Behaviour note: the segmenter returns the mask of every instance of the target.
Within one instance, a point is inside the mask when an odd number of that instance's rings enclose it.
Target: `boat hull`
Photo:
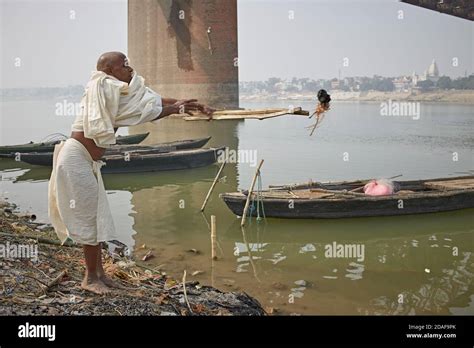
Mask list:
[[[104,174],[138,173],[147,172],[152,172],[163,171],[180,170],[204,167],[213,164],[217,162],[218,154],[224,148],[213,148],[209,149],[185,150],[158,154],[153,154],[134,156],[127,160],[122,156],[111,156],[103,159],[105,164],[100,171]]]
[[[169,152],[178,150],[193,149],[199,148],[205,145],[209,141],[210,137],[205,138],[164,143],[151,146],[139,146],[135,145],[129,146],[113,146],[111,149],[107,149],[105,155],[130,153],[137,152],[150,154],[157,153]],[[33,165],[48,166],[52,166],[53,158],[53,152],[48,152],[46,153],[24,153],[19,156],[19,159],[23,162]]]
[[[54,152],[54,146],[61,141],[51,141],[53,142],[35,143],[6,146],[0,146],[0,154],[4,154],[8,156],[1,156],[4,157],[14,157],[16,153],[25,153],[36,152],[40,153],[49,152]],[[141,134],[125,136],[118,136],[116,139],[117,145],[129,145],[138,144],[142,142],[147,136],[148,138],[149,133],[145,133]]]
[[[132,135],[124,136],[117,136],[116,139],[116,144],[119,145],[126,145],[139,144],[144,140],[147,138],[150,133],[145,133],[141,134]]]
[[[263,198],[263,205],[266,217],[297,219],[325,219],[407,215],[416,214],[432,213],[474,208],[474,188],[443,190],[426,190],[418,192],[404,193],[377,197],[360,194],[345,198],[339,197],[311,199],[291,198]],[[220,196],[232,212],[238,216],[242,216],[247,197],[245,193],[225,193]],[[416,188],[420,185],[420,181],[410,181],[400,186]],[[250,215],[256,216],[256,200],[251,204]],[[434,183],[453,179],[436,179],[429,182]],[[331,184],[333,189],[338,184]]]

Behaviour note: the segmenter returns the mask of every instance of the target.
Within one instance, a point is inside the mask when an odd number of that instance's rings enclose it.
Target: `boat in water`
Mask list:
[[[192,149],[164,152],[149,153],[133,152],[127,154],[118,154],[106,155],[100,159],[106,164],[101,169],[101,174],[115,174],[138,173],[156,172],[191,169],[205,167],[216,163],[219,157],[220,151],[226,151],[224,146],[219,148]],[[44,178],[48,178],[50,173],[50,168],[44,166],[35,168],[47,170],[42,174]]]
[[[125,155],[134,153],[147,154],[170,152],[180,150],[201,148],[203,146],[212,138],[210,136],[205,138],[193,139],[162,143],[148,146],[136,145],[114,145],[107,149],[104,156],[119,155],[125,156]],[[52,166],[53,158],[53,152],[33,152],[29,153],[22,153],[18,156],[14,153],[9,157],[17,157],[18,160],[32,165]]]
[[[357,192],[372,180],[367,180],[321,183],[313,183],[275,187],[270,189],[252,193],[249,215],[257,216],[257,205],[260,214],[269,217],[295,219],[323,219],[404,215],[440,212],[474,208],[474,176],[462,176],[464,177],[443,178],[424,180],[396,181],[398,190],[391,195],[373,196]],[[220,196],[232,212],[238,216],[242,216],[247,197],[248,191],[225,193]]]
[[[217,162],[220,152],[225,151],[225,147],[220,148],[192,149],[175,151],[160,153],[151,153],[147,154],[135,153],[130,153],[128,157],[123,155],[109,155],[105,156],[101,159],[105,164],[100,171],[104,174],[136,173],[191,169],[203,167],[211,165]]]
[[[31,142],[26,144],[12,145],[0,146],[0,154],[5,154],[6,156],[1,157],[13,157],[17,153],[42,152],[54,152],[54,146],[63,140],[67,139],[67,137],[63,135],[63,136],[57,139],[49,141],[39,142]],[[148,137],[149,133],[144,133],[140,134],[123,136],[117,136],[116,139],[117,145],[126,145],[139,144]]]

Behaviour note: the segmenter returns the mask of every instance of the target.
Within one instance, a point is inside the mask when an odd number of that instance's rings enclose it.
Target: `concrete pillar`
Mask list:
[[[132,66],[146,79],[146,83],[164,97],[185,98],[196,98],[205,103],[220,108],[238,108],[238,68],[236,61],[238,54],[237,27],[237,0],[128,0],[128,54]]]

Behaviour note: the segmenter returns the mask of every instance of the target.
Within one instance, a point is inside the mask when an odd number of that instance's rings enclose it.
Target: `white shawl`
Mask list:
[[[159,95],[144,84],[144,78],[135,73],[132,78],[130,84],[120,81],[114,77],[100,71],[94,71],[87,85],[86,90],[81,103],[84,134],[86,138],[93,139],[98,147],[107,147],[116,143],[114,128],[122,126],[131,126],[140,124],[154,120],[162,113],[162,101]]]

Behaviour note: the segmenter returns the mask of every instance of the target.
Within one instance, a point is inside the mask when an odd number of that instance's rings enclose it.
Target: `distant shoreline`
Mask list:
[[[474,90],[450,90],[447,91],[413,92],[382,92],[378,91],[356,92],[330,91],[332,100],[338,102],[342,101],[355,102],[385,102],[389,100],[398,101],[429,102],[468,104],[474,105]],[[316,95],[308,94],[265,95],[250,95],[240,94],[240,101],[277,100],[287,100],[312,101],[316,101]]]
[[[390,92],[372,91],[358,92],[328,91],[331,95],[332,101],[339,102],[387,102],[388,100],[397,101],[429,102],[438,103],[452,103],[459,104],[474,105],[474,90],[444,90],[438,91],[421,92],[419,91],[407,92]],[[316,93],[289,93],[271,94],[265,93],[251,94],[240,93],[239,98],[240,101],[270,101],[283,100],[306,101],[316,102]],[[61,94],[57,95],[54,94],[50,95],[20,95],[0,96],[0,102],[32,101],[47,100],[56,100],[58,101],[67,100],[71,102],[80,102],[81,94],[73,94],[69,95]]]

